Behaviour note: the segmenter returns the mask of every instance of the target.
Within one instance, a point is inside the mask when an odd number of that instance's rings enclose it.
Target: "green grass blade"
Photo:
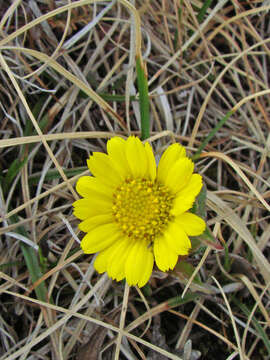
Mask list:
[[[26,263],[26,265],[30,275],[32,283],[34,283],[39,279],[43,276],[39,263],[38,258],[38,254],[33,248],[26,244],[22,242],[20,242],[20,246]],[[37,298],[42,301],[47,302],[47,294],[48,292],[46,287],[45,282],[43,282],[36,286],[35,291]],[[26,237],[28,237],[28,235],[25,229],[21,226],[16,229],[16,232]],[[14,223],[18,222],[19,218],[15,215],[11,217],[11,222]]]
[[[34,283],[43,276],[39,262],[39,253],[30,246],[20,241],[20,247],[22,251],[25,261],[28,270],[31,278],[32,283]],[[3,176],[1,180],[4,195],[7,194],[10,186],[13,180],[25,165],[28,159],[27,154],[18,159],[16,158],[9,167],[9,168],[4,178]],[[48,292],[44,281],[35,288],[35,292],[38,299],[42,301],[47,302],[47,294]],[[25,125],[24,135],[28,136],[35,132],[29,120]],[[20,234],[28,238],[28,234],[23,226],[18,226],[15,231]],[[19,222],[19,219],[17,215],[13,215],[10,219],[11,223],[15,224]],[[43,119],[42,126],[46,126],[47,122],[47,115]],[[26,153],[26,146],[24,146],[24,153]],[[36,112],[38,109],[36,107]]]
[[[39,279],[41,278],[43,274],[42,274],[38,260],[38,255],[36,251],[31,247],[26,244],[22,243],[20,243],[21,250],[22,250],[27,267],[31,278],[32,283],[34,283]],[[37,298],[42,301],[47,302],[47,289],[44,281],[42,283],[37,286],[36,285],[35,291]]]
[[[18,266],[22,264],[21,263],[20,261],[13,261],[11,262],[0,264],[0,271],[5,271],[3,270],[8,269],[14,266]]]
[[[201,153],[211,140],[220,129],[226,122],[233,113],[235,111],[230,110],[218,123],[215,127],[208,135],[199,147],[197,151],[192,158],[192,160],[197,160],[199,157]]]
[[[143,64],[140,57],[139,56],[136,60],[137,80],[138,89],[139,93],[139,103],[140,107],[141,123],[141,139],[144,140],[150,137],[150,119],[149,104],[148,83],[147,78]]]
[[[194,293],[187,293],[184,297],[180,296],[178,296],[171,298],[167,301],[170,308],[176,307],[184,304],[195,300],[199,298],[200,297],[198,294]]]
[[[85,166],[81,167],[79,167],[71,169],[63,169],[64,172],[67,177],[67,179],[80,174],[84,171],[87,170],[87,167]],[[59,179],[62,177],[61,176],[58,171],[59,170],[49,170],[45,176],[44,181],[50,181],[55,179]],[[30,186],[39,184],[38,183],[41,175],[41,173],[36,173],[29,176],[28,182]]]
[[[207,11],[207,9],[211,6],[212,0],[206,0],[197,15],[197,19],[199,23],[202,23],[205,15]]]
[[[179,26],[180,28],[182,24],[182,14],[183,0],[180,0],[178,9],[177,13]],[[177,51],[177,50],[180,45],[178,42],[179,30],[177,26],[174,33],[174,38],[173,43],[175,51]]]
[[[125,102],[126,100],[126,99],[125,95],[116,95],[118,94],[113,95],[104,93],[99,93],[97,94],[105,100],[105,101],[112,102]],[[137,101],[136,96],[133,95],[129,97],[130,101]]]
[[[2,178],[2,185],[4,194],[6,194],[13,180],[17,175],[23,167],[27,161],[28,157],[26,156],[21,160],[16,158],[11,164],[4,178]]]
[[[253,314],[251,321],[260,337],[264,344],[267,350],[268,354],[269,357],[270,355],[270,340],[268,336],[263,328]],[[239,301],[234,297],[233,299],[234,303],[238,306],[247,317],[249,317],[251,312],[247,306]]]

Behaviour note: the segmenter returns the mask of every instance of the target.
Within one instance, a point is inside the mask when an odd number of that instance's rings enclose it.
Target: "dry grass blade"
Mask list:
[[[43,136],[46,141],[60,140],[71,139],[94,139],[98,138],[103,139],[110,138],[115,135],[111,134],[113,133],[99,132],[94,131],[92,132],[78,132],[80,133],[73,132],[69,133],[53,134],[44,134]],[[28,137],[23,137],[12,139],[6,139],[0,140],[0,148],[15,146],[40,142],[41,139],[40,136],[26,136]]]
[[[233,313],[232,312],[230,305],[226,296],[222,288],[218,282],[215,278],[213,278],[220,290],[225,301],[227,307],[229,311],[230,316],[233,327],[234,332],[237,344],[240,360],[244,360],[248,358],[246,356],[242,349],[239,334],[236,325]]]
[[[126,281],[125,285],[125,289],[123,298],[123,302],[121,311],[119,327],[119,332],[117,337],[115,355],[115,360],[117,360],[119,359],[121,343],[122,341],[122,332],[124,328],[126,315],[128,302],[129,294],[129,286]]]
[[[224,201],[223,201],[214,194],[212,193],[208,193],[209,207],[217,213],[220,217],[220,218],[225,220],[234,230],[236,232],[240,235],[243,241],[249,246],[252,251],[254,258],[259,269],[267,284],[270,280],[270,272],[269,265],[267,260],[262,253],[255,242],[252,236],[245,225],[233,210],[226,205]]]

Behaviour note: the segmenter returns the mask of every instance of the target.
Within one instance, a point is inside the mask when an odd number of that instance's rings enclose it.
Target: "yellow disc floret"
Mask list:
[[[150,244],[158,235],[162,233],[168,222],[172,220],[170,213],[173,203],[174,196],[170,192],[167,187],[157,182],[145,179],[127,179],[115,190],[113,197],[113,214],[123,234],[132,239],[144,239],[148,240]]]

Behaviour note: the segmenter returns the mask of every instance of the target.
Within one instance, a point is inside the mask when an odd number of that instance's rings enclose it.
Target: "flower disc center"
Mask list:
[[[145,179],[126,179],[116,190],[113,196],[113,214],[123,234],[134,239],[146,239],[150,242],[163,231],[167,224],[172,218],[170,214],[174,197],[164,185]]]

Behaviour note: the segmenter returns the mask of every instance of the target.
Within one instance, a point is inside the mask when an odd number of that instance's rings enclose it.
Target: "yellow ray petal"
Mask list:
[[[126,156],[128,163],[129,167],[131,170],[132,175],[136,178],[140,177],[142,178],[146,175],[147,169],[147,159],[145,150],[144,146],[138,137],[131,136],[127,139],[126,144]]]
[[[199,193],[202,187],[202,179],[201,175],[197,174],[193,174],[190,179],[190,180],[186,186],[178,192],[174,201],[173,207],[171,211],[173,215],[177,216],[185,212],[191,208],[194,202],[196,197]]]
[[[107,270],[108,274],[111,278],[116,280],[118,281],[122,280],[125,276],[125,264],[131,247],[134,242],[127,238],[123,238],[120,240],[111,247],[111,251],[108,262]]]
[[[144,264],[144,270],[141,275],[141,277],[138,283],[138,287],[143,287],[149,280],[151,276],[153,269],[154,262],[154,258],[152,250],[148,249],[149,250],[145,253]]]
[[[90,199],[86,198],[80,199],[76,201],[72,204],[74,208],[73,213],[78,219],[83,220],[93,216],[103,214],[107,214],[111,212],[112,210],[112,202],[108,199],[98,196],[94,196]]]
[[[164,237],[160,237],[157,239],[155,239],[153,248],[154,252],[154,256],[157,267],[162,271],[167,271],[174,268],[176,264],[178,259],[178,255],[177,254],[172,248],[168,247],[167,241]]]
[[[186,233],[176,222],[172,222],[167,229],[164,234],[164,236],[169,247],[173,250],[179,255],[187,255],[189,251],[191,248],[191,243]]]
[[[125,268],[125,274],[127,282],[130,286],[139,284],[137,285],[140,287],[144,286],[150,277],[152,272],[154,259],[152,251],[148,246],[147,241],[139,240],[141,241],[136,241],[130,250],[126,261]]]
[[[78,179],[76,186],[76,191],[83,197],[87,198],[91,198],[94,194],[98,194],[98,195],[107,197],[112,198],[113,189],[110,187],[106,186],[102,183],[92,176],[82,176],[82,177]]]
[[[89,232],[95,228],[96,227],[105,224],[112,223],[114,222],[114,218],[112,214],[110,213],[106,214],[99,215],[93,216],[92,216],[88,218],[81,222],[78,226],[81,231],[85,232]]]
[[[186,212],[180,215],[175,218],[175,222],[185,231],[187,235],[194,236],[200,235],[204,232],[206,225],[203,219],[194,214]]]
[[[113,162],[112,162],[107,154],[96,152],[95,151],[91,157],[87,160],[87,164],[89,169],[94,176],[101,182],[106,185],[110,187],[117,187],[121,182],[122,181],[121,176],[116,170],[113,165]]]
[[[130,176],[131,174],[131,170],[130,170],[126,156],[126,150],[127,142],[123,139],[119,137],[114,137],[107,142],[107,151],[111,161],[113,162],[113,165],[122,178],[123,180]]]
[[[188,183],[189,182],[194,169],[194,164],[190,159],[186,158],[181,158],[170,168],[165,179],[164,184],[165,185],[175,194],[185,187]]]
[[[84,252],[84,253],[89,254],[101,251],[108,247],[120,238],[121,238],[121,234],[118,229],[117,225],[113,223],[109,223],[111,224],[107,224],[101,225],[95,228],[86,234],[83,238],[81,242],[81,247]]]
[[[122,280],[125,276],[125,263],[129,247],[129,243],[126,238],[121,238],[113,243],[113,244],[99,253],[94,263],[95,269],[100,273],[107,271],[109,276],[113,279],[118,281]]]
[[[147,174],[150,180],[154,181],[156,177],[156,164],[155,159],[152,148],[149,143],[146,142],[145,145],[145,151],[147,159],[148,164],[147,167]]]
[[[110,247],[107,248],[99,252],[96,258],[94,263],[94,267],[99,274],[103,273],[107,271],[108,264],[108,260],[111,252],[110,250]]]
[[[167,177],[169,171],[176,161],[186,156],[186,152],[184,147],[177,143],[169,146],[166,150],[161,157],[158,167],[158,173],[157,177],[160,182],[164,183],[164,182]]]

